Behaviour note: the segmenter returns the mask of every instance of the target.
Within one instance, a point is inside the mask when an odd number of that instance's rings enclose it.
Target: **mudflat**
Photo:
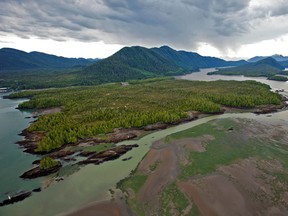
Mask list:
[[[101,216],[120,216],[124,215],[128,216],[132,215],[132,214],[122,201],[104,201],[103,202],[99,202],[79,210],[73,213],[69,214],[69,216],[84,216],[82,215],[89,216],[96,216],[94,215]]]
[[[153,144],[150,150],[131,177],[126,180],[130,183],[123,186],[123,190],[131,210],[137,215],[205,215],[209,216],[220,215],[288,215],[288,171],[287,167],[288,141],[288,134],[284,121],[270,122],[268,120],[258,121],[250,119],[223,119],[212,121],[197,127],[171,135]],[[146,180],[142,182],[136,180],[135,176],[146,176]]]

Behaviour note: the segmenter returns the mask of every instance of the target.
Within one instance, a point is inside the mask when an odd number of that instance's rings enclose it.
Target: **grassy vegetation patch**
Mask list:
[[[142,203],[137,199],[140,189],[142,188],[146,181],[148,177],[148,176],[134,173],[136,174],[134,174],[119,182],[117,186],[119,188],[124,192],[128,193],[128,197],[127,201],[130,207],[134,212],[138,216],[144,216],[144,212],[142,208]]]
[[[175,215],[176,211],[177,213],[177,215],[184,215],[184,212],[189,205],[190,204],[188,199],[187,198],[178,188],[175,182],[165,188],[161,195],[161,206],[160,215],[171,216]],[[191,212],[186,215],[192,215]],[[197,208],[194,206],[193,206],[193,207]]]
[[[273,173],[273,176],[277,176],[275,177],[281,182],[287,185],[288,185],[288,173],[278,172],[277,173]]]
[[[151,172],[155,171],[160,164],[161,162],[162,161],[158,160],[156,161],[152,164],[149,166],[150,171],[153,171]]]
[[[187,178],[199,174],[207,174],[216,170],[219,165],[227,165],[238,159],[242,159],[252,157],[259,157],[265,159],[276,159],[281,161],[284,165],[288,163],[286,152],[283,152],[281,145],[277,142],[277,146],[268,140],[263,141],[262,139],[245,139],[245,134],[240,133],[241,125],[240,125],[231,119],[218,119],[178,133],[170,135],[167,139],[171,141],[175,139],[179,139],[185,137],[196,137],[206,135],[208,134],[216,138],[215,139],[206,143],[206,152],[189,152],[189,159],[192,163],[181,167],[181,178]],[[233,128],[232,132],[229,128]]]
[[[122,187],[125,188],[131,188],[134,192],[137,197],[139,191],[140,191],[141,188],[144,184],[147,179],[147,176],[146,175],[142,175],[138,174],[136,175],[135,175],[123,182]]]
[[[111,143],[105,143],[103,144],[99,144],[94,146],[90,146],[82,148],[83,151],[88,152],[99,152],[104,151],[111,148],[115,147],[115,144]]]

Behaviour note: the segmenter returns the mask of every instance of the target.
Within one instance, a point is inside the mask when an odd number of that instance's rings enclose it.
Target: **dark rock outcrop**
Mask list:
[[[40,166],[38,166],[22,174],[20,177],[23,178],[31,179],[43,176],[46,176],[53,173],[58,172],[62,165],[60,164],[62,163],[58,163],[58,164],[52,167],[45,169],[41,169]]]
[[[31,154],[35,154],[36,153],[35,151],[37,148],[38,144],[40,141],[45,135],[45,133],[39,132],[29,132],[29,131],[25,129],[18,135],[26,137],[25,138],[24,140],[16,142],[18,145],[25,149],[24,152],[31,153]]]
[[[0,201],[0,206],[4,206],[9,204],[13,204],[13,203],[21,201],[25,199],[31,195],[33,193],[31,192],[21,192],[17,194],[13,196],[12,196],[5,200],[1,202]]]
[[[36,188],[31,191],[35,192],[41,192],[42,188],[41,190],[41,187],[37,188]]]
[[[76,152],[75,151],[63,149],[64,150],[60,150],[49,154],[49,157],[54,158],[64,158],[68,156],[72,155]]]
[[[118,146],[114,148],[97,153],[91,154],[87,159],[80,162],[78,163],[83,164],[92,164],[90,163],[97,165],[103,163],[103,162],[117,159],[124,154],[129,151],[133,148],[138,147],[138,144],[134,144],[132,145],[124,145]]]
[[[278,110],[276,106],[271,106],[271,107],[260,109],[255,110],[253,113],[256,114],[266,114],[271,113],[279,111]]]

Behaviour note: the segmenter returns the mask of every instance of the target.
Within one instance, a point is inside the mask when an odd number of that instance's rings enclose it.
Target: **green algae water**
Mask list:
[[[23,102],[25,100],[15,100],[3,99],[4,94],[0,94],[0,200],[7,199],[7,195],[12,195],[22,190],[28,191],[40,186],[39,185],[39,181],[25,181],[19,178],[21,174],[31,168],[31,164],[36,158],[35,156],[24,153],[15,142],[24,138],[18,135],[23,129],[28,127],[30,119],[26,119],[25,117],[29,117],[32,115],[27,112],[23,112],[16,109],[19,103]]]

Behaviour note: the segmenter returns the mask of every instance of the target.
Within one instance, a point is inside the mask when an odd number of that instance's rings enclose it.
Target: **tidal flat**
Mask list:
[[[120,187],[124,192],[129,205],[134,213],[138,215],[233,215],[237,214],[250,215],[269,215],[274,214],[287,215],[288,211],[288,162],[287,158],[288,150],[287,140],[288,142],[287,122],[282,120],[272,120],[268,117],[260,118],[234,118],[216,119],[192,128],[169,135],[159,141],[153,143],[149,152],[139,165],[133,175],[122,182]]]

